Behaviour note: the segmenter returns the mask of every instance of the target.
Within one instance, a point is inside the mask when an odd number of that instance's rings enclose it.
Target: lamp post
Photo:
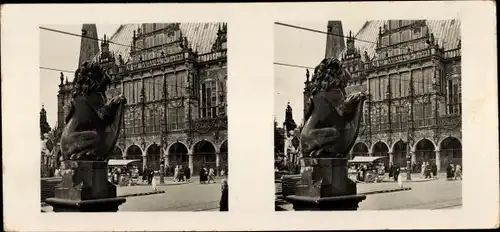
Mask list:
[[[164,178],[164,174],[165,170],[164,166],[165,164],[163,154],[164,143],[163,130],[163,121],[160,117],[160,184],[164,184],[165,183]]]
[[[408,113],[407,118],[408,116],[407,129],[407,137],[406,150],[407,150],[406,154],[407,166],[406,165],[407,180],[411,180],[411,156],[410,151],[411,153],[410,146],[410,126],[412,125],[411,116],[412,111],[411,110],[411,101],[408,101]],[[411,91],[411,87],[410,86],[410,91]],[[411,96],[411,92],[410,93]]]

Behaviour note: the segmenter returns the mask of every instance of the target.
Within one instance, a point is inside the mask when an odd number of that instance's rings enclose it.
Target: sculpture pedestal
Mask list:
[[[126,198],[117,198],[116,187],[108,181],[108,165],[106,161],[63,161],[61,168],[62,180],[61,184],[55,187],[55,197],[46,199],[46,203],[52,206],[54,212],[114,212],[118,211],[118,206],[125,202]]]
[[[363,195],[357,195],[356,183],[348,178],[347,158],[305,158],[301,160],[302,171],[301,169],[301,180],[296,184],[295,193],[284,198],[289,202],[293,204],[295,210],[299,211],[304,210],[357,210],[359,202],[367,198]]]

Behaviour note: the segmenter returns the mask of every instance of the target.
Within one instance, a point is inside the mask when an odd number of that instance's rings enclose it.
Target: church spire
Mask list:
[[[343,50],[344,50],[345,46],[343,35],[343,31],[342,22],[340,21],[328,21],[327,30],[328,33],[326,43],[326,47],[325,58],[339,58],[339,56]]]
[[[99,52],[99,47],[97,31],[96,24],[83,24],[82,29],[82,35],[80,48],[79,61],[78,66],[79,68],[83,62],[92,60]]]

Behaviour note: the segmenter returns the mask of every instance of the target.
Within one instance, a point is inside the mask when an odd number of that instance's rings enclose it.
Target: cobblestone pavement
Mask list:
[[[220,179],[217,179],[215,184],[199,184],[199,179],[193,179],[192,182],[188,183],[169,185],[171,184],[156,186],[158,191],[164,191],[164,193],[159,193],[150,195],[127,197],[127,201],[119,207],[119,212],[130,211],[218,211],[221,192]],[[153,192],[152,186],[148,185],[140,185],[136,186],[125,186],[116,188],[119,196],[128,195],[136,193],[142,193]],[[46,212],[52,212],[52,207],[46,205],[41,208]]]
[[[131,197],[127,198],[127,200],[124,204],[120,206],[119,210],[122,211],[203,211],[218,210],[221,191],[220,180],[216,184],[200,184],[197,182],[179,185],[165,186],[158,186],[158,190],[162,190],[166,193],[145,196]]]
[[[405,182],[402,188],[411,188],[411,190],[386,193],[380,193],[367,195],[367,198],[359,204],[359,210],[390,210],[413,209],[453,209],[460,208],[462,204],[462,181],[458,180],[454,181],[448,181],[444,178],[425,181],[419,181]],[[382,183],[357,183],[357,190],[359,194],[374,192],[384,190],[394,190],[399,189],[397,182],[384,182]],[[288,204],[280,206],[286,210],[292,210],[292,204]],[[414,181],[420,178],[413,178]],[[277,191],[279,186],[277,185]]]
[[[458,180],[454,181],[448,181],[445,179],[439,179],[434,181],[405,183],[404,187],[411,187],[413,190],[407,191],[368,195],[366,199],[359,204],[359,210],[387,210],[410,209],[449,209],[460,208],[462,204],[462,181]]]

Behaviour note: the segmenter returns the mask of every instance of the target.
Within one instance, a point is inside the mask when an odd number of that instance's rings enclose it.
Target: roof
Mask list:
[[[460,28],[461,22],[457,19],[453,19],[449,20],[427,20],[425,21],[429,29],[429,32],[434,34],[436,40],[440,46],[443,45],[444,49],[447,50],[453,49],[457,47],[460,37],[461,39]],[[375,54],[376,44],[378,37],[379,27],[383,27],[384,23],[388,23],[389,20],[376,20],[372,21],[367,21],[354,37],[358,40],[355,41],[355,47],[362,52],[367,51],[369,57],[373,57]],[[339,59],[346,52],[347,48],[345,48],[341,53]],[[375,43],[364,42],[360,40],[369,41],[373,41]]]
[[[180,28],[184,37],[187,37],[188,42],[192,49],[200,54],[202,54],[211,52],[212,47],[217,37],[217,33],[220,25],[222,27],[223,23],[180,23]],[[130,46],[122,46],[125,45],[132,45],[133,31],[138,29],[141,24],[122,24],[110,38],[109,48],[112,53],[114,53],[117,58],[120,53],[123,60],[126,61],[130,59]]]
[[[108,162],[108,166],[125,166],[129,164],[134,162],[138,162],[142,160],[131,160],[115,159],[110,159]]]
[[[370,163],[375,161],[379,159],[387,158],[387,156],[356,156],[351,160],[349,160],[349,163]]]

